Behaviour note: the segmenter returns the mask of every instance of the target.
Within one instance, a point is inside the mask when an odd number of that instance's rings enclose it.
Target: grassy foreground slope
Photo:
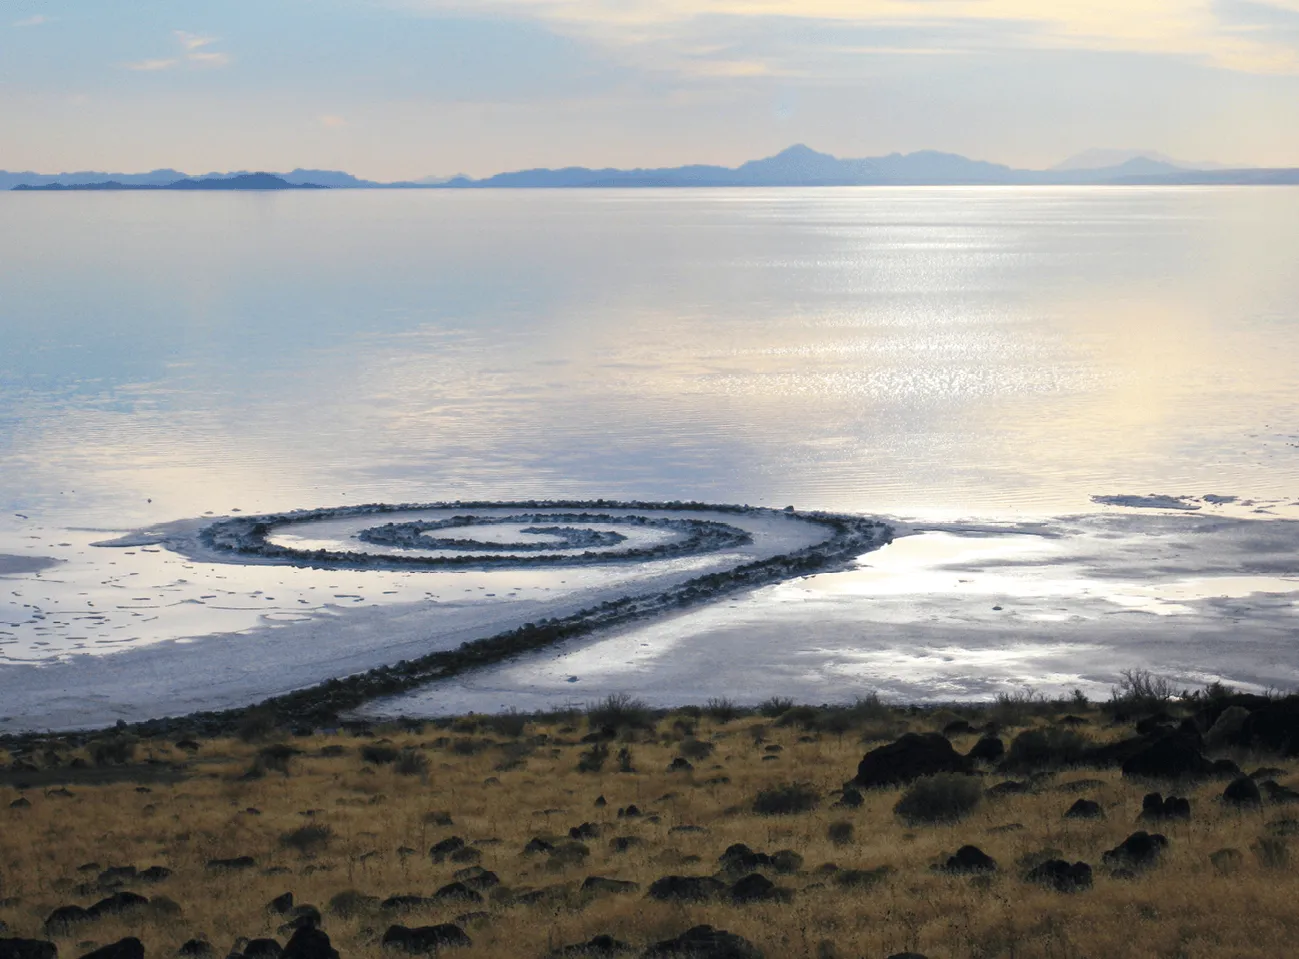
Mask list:
[[[1285,784],[1295,781],[1277,753],[1204,729],[1194,753],[1234,761],[1246,773],[1261,767],[1259,802],[1227,803],[1220,797],[1236,777],[1225,762],[1174,783],[1125,775],[1117,763],[1134,750],[1106,744],[1182,742],[1224,710],[1208,699],[1132,702],[1106,709],[1078,703],[1005,702],[943,711],[891,708],[872,701],[847,710],[768,704],[762,712],[712,708],[651,713],[623,700],[580,715],[473,717],[295,735],[257,722],[254,715],[239,738],[136,740],[126,733],[13,741],[0,771],[0,935],[55,942],[61,957],[138,936],[150,957],[170,957],[189,939],[209,942],[215,954],[274,955],[260,937],[284,944],[312,909],[267,908],[290,891],[296,908],[309,903],[341,957],[405,954],[381,943],[394,924],[411,928],[455,923],[473,943],[437,952],[456,957],[545,957],[604,933],[627,945],[626,952],[569,951],[568,954],[883,958],[907,950],[927,957],[1186,957],[1293,955],[1299,941],[1299,876],[1288,844],[1299,820]],[[843,789],[866,752],[908,732],[946,732],[959,757],[983,739],[987,723],[1010,751],[973,774],[921,779],[911,819],[894,812],[908,788]],[[756,951],[653,951],[654,946],[703,923],[743,938]],[[1071,892],[1024,877],[1042,861],[1091,865],[1092,886]],[[1190,799],[1190,819],[1138,822],[1144,796],[1154,789]],[[1168,841],[1149,863],[1102,857],[1134,832],[1161,833]],[[943,871],[961,846],[973,845],[996,862],[995,871]],[[109,902],[92,916],[49,921],[56,909]],[[1103,818],[1065,818],[1078,799],[1094,800]],[[656,883],[666,877],[710,877],[695,883]]]

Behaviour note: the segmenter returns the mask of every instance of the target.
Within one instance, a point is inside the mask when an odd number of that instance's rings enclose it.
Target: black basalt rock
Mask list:
[[[1091,888],[1093,881],[1091,866],[1084,862],[1076,862],[1071,864],[1064,860],[1052,859],[1044,862],[1028,871],[1024,876],[1025,881],[1050,887],[1060,892],[1069,893],[1076,892]]]
[[[974,761],[958,753],[946,738],[938,734],[924,734],[908,733],[893,743],[879,747],[867,753],[859,764],[856,776],[849,785],[862,788],[877,788],[910,783],[914,780],[939,773],[973,773]]]
[[[997,867],[996,861],[974,845],[965,845],[958,850],[956,854],[948,858],[941,867],[941,871],[953,874],[965,874],[984,873],[996,871]]]
[[[459,926],[448,923],[431,926],[411,928],[399,925],[391,926],[385,933],[382,940],[383,947],[415,954],[432,954],[446,948],[459,948],[471,946],[473,941]]]
[[[141,941],[135,937],[127,937],[84,954],[80,959],[144,959],[145,950]]]
[[[1065,819],[1104,819],[1104,812],[1100,804],[1095,801],[1086,799],[1079,799],[1064,814]]]
[[[1240,808],[1256,808],[1262,805],[1262,797],[1258,786],[1253,780],[1246,777],[1241,777],[1231,782],[1225,789],[1222,795],[1223,803]]]
[[[0,959],[57,959],[58,950],[56,944],[48,941],[15,937],[13,938],[0,938]]]
[[[763,959],[763,954],[751,943],[737,935],[705,925],[692,928],[676,937],[653,944],[642,953],[642,959]]]
[[[1144,831],[1139,831],[1132,834],[1119,845],[1103,854],[1102,860],[1108,867],[1117,868],[1142,869],[1152,867],[1158,862],[1163,850],[1168,846],[1168,840],[1161,834],[1150,834]]]
[[[709,876],[683,876],[669,875],[654,881],[649,888],[648,894],[650,898],[662,901],[703,902],[718,898],[726,892],[726,885],[716,878]]]

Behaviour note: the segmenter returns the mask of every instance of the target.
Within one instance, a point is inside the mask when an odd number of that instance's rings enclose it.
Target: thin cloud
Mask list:
[[[19,28],[39,26],[48,22],[48,18],[43,15],[39,14],[15,21],[12,25]]]
[[[192,62],[207,66],[224,66],[228,64],[231,58],[227,53],[221,52],[198,51],[189,53],[187,59]]]
[[[329,128],[338,128],[346,125],[346,121],[343,117],[336,115],[322,115],[319,119],[322,126]]]
[[[176,67],[180,61],[174,58],[160,59],[149,59],[123,64],[126,69],[134,71],[152,72],[166,70]]]
[[[178,30],[173,32],[183,46],[190,51],[194,51],[216,42],[216,38],[210,37],[205,37]]]

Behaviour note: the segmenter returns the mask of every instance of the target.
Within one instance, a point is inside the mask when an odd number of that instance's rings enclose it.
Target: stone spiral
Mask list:
[[[717,507],[709,507],[710,519],[691,514],[693,508],[659,504],[600,503],[500,503],[401,505],[381,504],[224,519],[207,526],[199,536],[205,546],[227,556],[333,568],[370,568],[394,566],[423,569],[526,567],[642,562],[689,557],[740,549],[754,542],[749,531],[716,518]]]

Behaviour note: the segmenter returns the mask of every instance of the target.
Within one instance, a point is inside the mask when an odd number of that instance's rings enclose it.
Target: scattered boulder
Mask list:
[[[245,959],[282,959],[283,949],[277,940],[270,938],[256,938],[247,943],[244,947],[243,952]]]
[[[737,935],[705,925],[692,928],[672,939],[661,941],[648,947],[642,954],[642,959],[763,959],[761,951],[751,943]]]
[[[1225,789],[1222,795],[1222,799],[1224,803],[1240,808],[1260,807],[1262,803],[1261,793],[1257,784],[1251,779],[1247,777],[1241,777],[1232,781]]]
[[[737,881],[730,889],[730,898],[737,903],[748,903],[768,901],[789,901],[793,895],[787,890],[781,889],[765,877],[758,873],[753,873]]]
[[[1132,834],[1119,845],[1103,854],[1102,861],[1108,866],[1115,868],[1143,869],[1153,866],[1157,863],[1164,848],[1168,847],[1168,840],[1161,834],[1150,834],[1144,831],[1139,831]]]
[[[432,954],[443,948],[455,948],[472,946],[472,940],[460,927],[454,924],[447,923],[433,926],[410,928],[399,925],[392,926],[383,934],[382,947],[396,949],[415,954]]]
[[[280,915],[287,915],[293,910],[294,902],[294,896],[291,891],[283,894],[271,900],[266,907],[266,911],[271,914]]]
[[[1060,892],[1069,893],[1091,888],[1093,879],[1091,866],[1084,862],[1076,862],[1071,864],[1061,859],[1050,859],[1029,870],[1024,876],[1025,881],[1047,886]]]
[[[549,853],[553,851],[555,847],[552,843],[538,837],[534,837],[525,845],[522,854],[526,856],[543,853]]]
[[[209,860],[206,864],[206,868],[211,871],[240,871],[256,867],[256,862],[250,855],[230,858]]]
[[[215,955],[215,951],[211,944],[204,939],[192,938],[182,944],[177,951],[177,956],[187,959],[210,959]]]
[[[569,833],[569,837],[574,840],[582,840],[598,838],[600,834],[600,828],[596,823],[585,822],[578,826],[570,828]]]
[[[845,786],[841,793],[841,797],[834,805],[838,807],[851,808],[858,808],[863,804],[864,798],[861,792],[854,788]]]
[[[57,959],[58,950],[56,945],[52,942],[43,940],[16,938],[0,938],[0,959]]]
[[[1065,819],[1104,819],[1104,811],[1098,802],[1086,799],[1078,799],[1064,814]]]
[[[164,881],[172,875],[172,870],[160,865],[154,865],[138,873],[135,878],[146,883],[156,883]]]
[[[117,915],[127,913],[148,905],[149,901],[146,897],[130,892],[119,892],[97,902],[88,908],[87,912],[91,918],[97,919],[110,915]]]
[[[1173,780],[1193,780],[1207,777],[1213,774],[1213,764],[1203,757],[1197,749],[1177,737],[1166,737],[1159,740],[1122,762],[1122,776],[1131,778]]]
[[[863,788],[877,788],[910,783],[920,778],[940,773],[973,773],[975,761],[957,753],[948,740],[939,734],[925,734],[907,733],[895,742],[877,748],[865,754],[858,766],[857,775],[848,785]]]
[[[452,882],[438,889],[432,897],[433,902],[448,902],[446,901],[473,903],[482,903],[483,897],[463,882]]]
[[[75,905],[70,905],[55,908],[44,921],[44,928],[47,934],[56,935],[65,935],[75,926],[90,921],[94,918],[85,908]]]
[[[145,951],[142,943],[137,937],[128,937],[89,952],[82,956],[81,959],[144,959]]]
[[[996,871],[997,867],[996,861],[974,845],[965,845],[958,850],[956,854],[948,858],[940,868],[942,871],[954,874],[965,874],[984,873]]]
[[[430,908],[436,904],[436,900],[418,895],[401,894],[388,897],[379,903],[379,908],[386,912],[410,912]]]
[[[1299,756],[1299,697],[1292,696],[1268,704],[1253,711],[1243,723],[1233,738],[1233,744],[1255,750],[1272,752],[1284,756]]]
[[[597,935],[587,942],[561,947],[552,954],[558,957],[571,957],[571,959],[607,959],[624,954],[631,951],[632,947],[608,935]]]
[[[500,878],[495,872],[487,870],[480,866],[474,866],[455,871],[452,878],[463,883],[471,888],[480,892],[497,887],[501,884]]]
[[[585,895],[624,894],[638,891],[640,887],[637,882],[612,879],[599,876],[588,876],[581,885],[581,892]]]
[[[962,719],[958,719],[946,724],[942,730],[942,734],[949,739],[956,736],[973,734],[978,731],[967,721]]]
[[[317,927],[302,927],[294,933],[284,948],[283,959],[339,959],[339,954],[332,946],[329,936]]]
[[[466,842],[462,837],[454,836],[440,841],[432,846],[429,851],[429,856],[434,864],[440,864],[453,854],[466,848]]]
[[[1142,811],[1139,817],[1140,821],[1158,822],[1176,820],[1189,820],[1191,815],[1190,803],[1188,799],[1174,796],[1163,797],[1159,792],[1146,794],[1143,798]]]
[[[1229,706],[1218,717],[1212,726],[1204,736],[1205,748],[1212,752],[1221,750],[1231,745],[1250,715],[1250,711],[1242,706]]]
[[[1031,787],[1027,782],[1008,780],[996,784],[985,791],[990,798],[998,798],[1009,795],[1021,795],[1031,792]]]
[[[1260,783],[1261,790],[1266,793],[1269,802],[1275,804],[1289,804],[1299,802],[1299,791],[1289,787],[1278,784],[1274,780],[1268,779]]]
[[[747,874],[760,868],[772,866],[772,859],[768,854],[754,851],[742,843],[736,843],[726,849],[719,858],[719,863],[723,872],[735,874]]]
[[[726,892],[726,885],[716,878],[709,876],[683,876],[669,875],[654,881],[648,891],[648,897],[661,901],[704,902],[718,898]]]

